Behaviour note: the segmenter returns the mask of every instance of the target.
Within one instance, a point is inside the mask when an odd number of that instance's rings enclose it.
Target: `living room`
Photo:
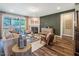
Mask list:
[[[0,42],[1,51],[0,49],[1,54],[0,55],[7,56],[73,56],[74,54],[74,50],[75,52],[74,47],[74,15],[75,9],[74,5],[76,4],[73,3],[0,3],[0,36],[1,41],[0,39],[1,44]],[[48,39],[47,41],[45,38],[45,42],[44,39],[42,41],[42,37],[43,39],[45,37],[46,39],[48,35],[49,38],[49,35],[46,34],[49,34],[49,32],[52,32],[53,34],[52,40]],[[52,41],[52,44],[51,42]]]

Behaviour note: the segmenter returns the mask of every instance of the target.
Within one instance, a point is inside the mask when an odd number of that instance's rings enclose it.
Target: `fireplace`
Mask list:
[[[35,34],[39,33],[38,32],[38,27],[31,27],[31,31]]]

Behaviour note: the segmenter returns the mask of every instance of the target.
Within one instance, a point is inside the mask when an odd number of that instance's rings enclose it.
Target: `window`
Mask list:
[[[18,17],[16,17],[4,16],[3,21],[3,29],[4,35],[8,30],[9,26],[11,25],[15,28],[16,32],[24,32],[26,29],[26,18],[22,17],[24,18],[20,17],[22,18]]]

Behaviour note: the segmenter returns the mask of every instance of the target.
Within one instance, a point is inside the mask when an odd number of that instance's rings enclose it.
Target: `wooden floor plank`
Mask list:
[[[43,50],[39,49],[38,50],[33,52],[35,55],[37,52],[37,55],[42,56],[48,56],[50,54],[45,53]]]
[[[59,55],[55,52],[46,47],[43,47],[41,48],[44,52],[49,54],[49,56],[55,56]]]
[[[49,56],[49,54],[48,53],[44,53],[46,52],[44,51],[40,48],[40,52],[45,56]]]
[[[60,40],[57,40],[56,44],[55,42],[53,46],[49,46],[49,47],[44,46],[32,53],[36,54],[34,55],[45,56],[73,56],[74,54],[73,50],[74,52],[73,48],[73,44],[71,40],[71,42],[67,40],[62,39],[58,39]]]

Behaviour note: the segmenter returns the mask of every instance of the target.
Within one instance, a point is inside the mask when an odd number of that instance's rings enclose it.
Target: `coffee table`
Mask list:
[[[12,52],[13,52],[15,56],[27,56],[31,55],[32,49],[31,51],[32,47],[31,44],[26,44],[28,45],[24,47],[26,48],[20,49],[17,44],[15,44],[12,48]]]

